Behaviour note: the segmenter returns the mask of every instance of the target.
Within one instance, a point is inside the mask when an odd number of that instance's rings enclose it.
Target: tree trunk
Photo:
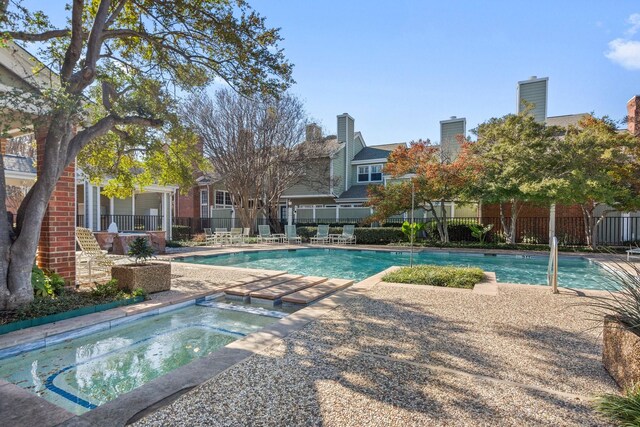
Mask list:
[[[448,231],[448,226],[446,209],[444,200],[443,199],[440,203],[441,217],[442,231],[441,240],[443,243],[447,243],[450,241]]]
[[[499,212],[501,225],[503,233],[505,240],[506,244],[511,242],[510,226],[506,223],[506,219],[504,213],[503,203],[499,203]]]
[[[597,231],[595,225],[593,214],[594,208],[593,204],[582,204],[581,208],[583,215],[583,220],[586,244],[593,249],[596,249]]]
[[[510,232],[511,244],[515,244],[517,237],[517,222],[519,211],[518,202],[514,199],[511,204],[511,217]]]
[[[440,215],[431,201],[427,201],[429,206],[427,210],[432,213],[434,218],[440,239],[440,242],[448,244],[449,240],[446,217],[446,211],[443,207],[443,204],[441,204],[441,212]],[[445,214],[442,214],[443,209]]]

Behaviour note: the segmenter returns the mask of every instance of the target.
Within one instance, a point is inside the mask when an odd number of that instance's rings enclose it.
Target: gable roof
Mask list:
[[[391,143],[389,144],[384,144],[380,145],[372,146],[372,148],[382,149],[383,150],[392,151],[401,146],[406,147],[406,143]]]
[[[367,189],[368,185],[353,185],[347,190],[342,193],[336,201],[350,200],[357,199],[355,200],[364,199],[368,199],[368,194]]]
[[[355,155],[353,159],[354,161],[358,161],[378,159],[385,159],[389,156],[390,152],[389,150],[380,149],[376,147],[365,147]]]
[[[36,174],[36,168],[33,159],[27,157],[11,155],[8,154],[4,156],[4,166],[6,171],[19,172],[23,173]]]
[[[547,117],[545,123],[549,126],[557,126],[565,128],[571,125],[575,126],[585,117],[590,116],[590,113],[580,113],[578,114],[574,114],[557,116]]]

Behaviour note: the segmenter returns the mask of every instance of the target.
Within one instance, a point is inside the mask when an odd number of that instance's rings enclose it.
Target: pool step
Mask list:
[[[240,279],[235,280],[227,284],[224,289],[226,289],[248,284],[256,282],[281,276],[285,274],[285,272],[278,272],[270,274],[264,273],[257,273],[249,275]]]
[[[354,280],[340,279],[334,278],[311,287],[309,287],[282,297],[282,301],[283,305],[305,305],[315,301],[328,295],[343,289],[353,284]]]
[[[327,281],[328,278],[316,276],[306,276],[277,285],[261,289],[250,293],[251,303],[272,305],[279,304],[282,297]]]
[[[231,311],[248,313],[253,314],[270,317],[278,318],[282,318],[287,317],[288,313],[278,311],[268,310],[264,308],[260,307],[255,307],[236,305],[232,304],[213,301],[204,301],[197,304],[197,305]]]
[[[247,302],[249,301],[249,297],[251,293],[266,288],[283,284],[302,277],[301,275],[283,274],[273,277],[269,277],[256,281],[254,281],[236,286],[225,289],[226,296],[230,299],[238,299]]]

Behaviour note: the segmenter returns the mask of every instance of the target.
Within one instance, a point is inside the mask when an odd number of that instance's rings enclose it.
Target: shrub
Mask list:
[[[119,296],[123,292],[118,288],[117,279],[112,279],[107,282],[103,284],[97,284],[91,291],[91,295],[96,298],[109,298]]]
[[[53,297],[60,294],[63,290],[65,285],[64,279],[59,274],[52,272],[46,272],[35,265],[34,265],[32,269],[31,281],[34,293],[34,296],[41,297]]]
[[[617,425],[628,427],[640,425],[640,385],[626,391],[625,395],[609,394],[600,397],[596,402],[596,410],[611,420]]]
[[[398,243],[406,240],[405,236],[400,228],[380,227],[375,228],[367,227],[356,228],[355,229],[356,240],[358,244],[384,245],[389,244]],[[316,236],[317,231],[317,227],[298,227],[297,232],[305,241],[309,241],[310,237]],[[330,234],[338,234],[342,233],[342,227],[331,227],[329,231]]]
[[[153,248],[149,244],[146,238],[142,237],[138,237],[133,240],[129,247],[128,255],[134,257],[136,264],[145,264],[148,260],[148,259],[152,258],[154,253]]]
[[[176,248],[183,247],[183,245],[180,241],[172,240],[167,240],[166,243],[166,247],[171,248]]]
[[[446,266],[422,265],[411,267],[403,267],[393,272],[387,274],[381,279],[386,282],[407,283],[423,285],[463,288],[471,288],[482,280],[484,275],[482,270],[478,268]]]
[[[191,229],[189,226],[183,225],[173,225],[172,228],[172,236],[173,240],[189,240],[191,237]]]

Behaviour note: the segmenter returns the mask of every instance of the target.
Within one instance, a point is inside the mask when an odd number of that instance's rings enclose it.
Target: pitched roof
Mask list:
[[[36,174],[36,168],[34,164],[34,160],[31,158],[21,156],[9,155],[5,155],[4,160],[4,164],[5,170],[10,171],[16,172]]]
[[[384,158],[385,159],[389,156],[390,152],[389,150],[381,149],[374,147],[365,147],[355,155],[353,160],[358,161],[376,159],[380,159]]]
[[[392,143],[388,144],[385,144],[373,146],[372,148],[382,149],[383,150],[392,151],[401,146],[406,147],[406,143]]]
[[[574,114],[557,116],[547,117],[546,122],[547,126],[557,126],[565,128],[571,125],[575,126],[585,117],[591,115],[588,113],[581,113],[579,114]]]
[[[368,199],[368,194],[367,189],[368,185],[353,185],[346,191],[341,194],[337,200],[338,201],[345,199]]]

